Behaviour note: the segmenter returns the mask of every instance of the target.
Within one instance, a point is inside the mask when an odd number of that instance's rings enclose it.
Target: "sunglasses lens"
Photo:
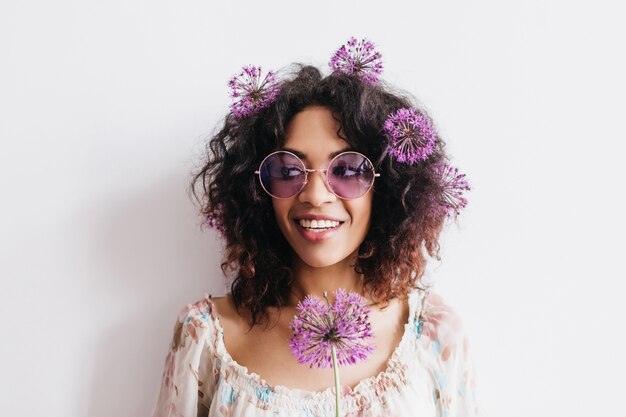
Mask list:
[[[299,193],[305,182],[305,168],[301,160],[289,153],[285,152],[277,152],[267,157],[260,166],[260,178],[262,185],[269,194],[277,198],[289,198]]]
[[[348,152],[340,155],[333,160],[327,171],[328,181],[330,186],[334,193],[343,198],[348,199],[358,198],[365,194],[372,186],[374,179],[374,169],[370,161],[362,154],[352,152]]]

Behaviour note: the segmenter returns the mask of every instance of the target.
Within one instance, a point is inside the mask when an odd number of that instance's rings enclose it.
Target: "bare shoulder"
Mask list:
[[[215,315],[219,320],[219,322],[223,329],[224,333],[233,336],[235,336],[246,330],[247,322],[238,312],[236,308],[231,293],[225,294],[227,295],[216,297],[211,295],[211,300],[213,303],[213,307]]]
[[[210,300],[212,301],[217,314],[221,318],[222,316],[227,317],[229,314],[229,310],[231,302],[232,302],[230,294],[228,294],[221,296],[215,296],[211,295]]]
[[[220,321],[231,321],[235,319],[236,311],[230,293],[222,296],[210,296],[210,300],[212,301],[214,310]]]

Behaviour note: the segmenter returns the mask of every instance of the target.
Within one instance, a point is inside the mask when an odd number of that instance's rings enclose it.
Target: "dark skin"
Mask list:
[[[333,372],[331,368],[310,368],[305,364],[299,364],[288,348],[292,333],[289,326],[297,311],[295,307],[283,307],[280,311],[276,308],[269,308],[270,321],[268,326],[258,325],[251,329],[246,319],[237,313],[231,296],[212,298],[222,327],[226,350],[237,363],[248,368],[249,373],[256,373],[269,384],[312,391],[321,391],[334,385]],[[376,346],[374,352],[365,360],[353,365],[347,365],[340,368],[341,385],[353,388],[363,379],[375,376],[386,369],[388,360],[400,342],[409,313],[407,301],[396,298],[391,300],[383,306],[371,306],[369,317],[374,338],[369,340]]]

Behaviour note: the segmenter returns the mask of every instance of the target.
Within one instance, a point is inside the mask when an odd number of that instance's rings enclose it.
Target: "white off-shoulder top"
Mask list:
[[[360,381],[354,388],[345,387],[342,397],[342,412],[345,416],[426,417],[472,417],[480,415],[476,398],[474,365],[469,354],[469,344],[459,316],[434,292],[415,289],[409,295],[409,317],[400,342],[387,362],[386,369],[377,375]],[[335,386],[319,392],[270,385],[258,375],[250,372],[231,357],[225,347],[222,330],[216,308],[206,293],[204,298],[183,308],[176,321],[173,338],[166,360],[153,417],[266,417],[273,416],[300,417],[335,416]]]

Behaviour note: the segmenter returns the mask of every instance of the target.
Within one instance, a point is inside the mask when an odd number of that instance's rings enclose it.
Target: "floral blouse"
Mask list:
[[[183,308],[177,319],[171,344],[166,360],[153,417],[260,417],[275,416],[296,417],[335,416],[335,386],[317,392],[270,385],[257,374],[248,372],[247,368],[235,362],[225,348],[222,329],[216,309],[209,295],[205,294],[204,298]],[[433,417],[474,417],[480,415],[475,396],[475,380],[473,363],[469,354],[469,345],[459,317],[436,293],[415,289],[409,294],[409,319],[405,324],[402,339],[387,362],[387,368],[377,375],[360,381],[354,388],[346,387],[342,395],[342,411],[346,416]]]

